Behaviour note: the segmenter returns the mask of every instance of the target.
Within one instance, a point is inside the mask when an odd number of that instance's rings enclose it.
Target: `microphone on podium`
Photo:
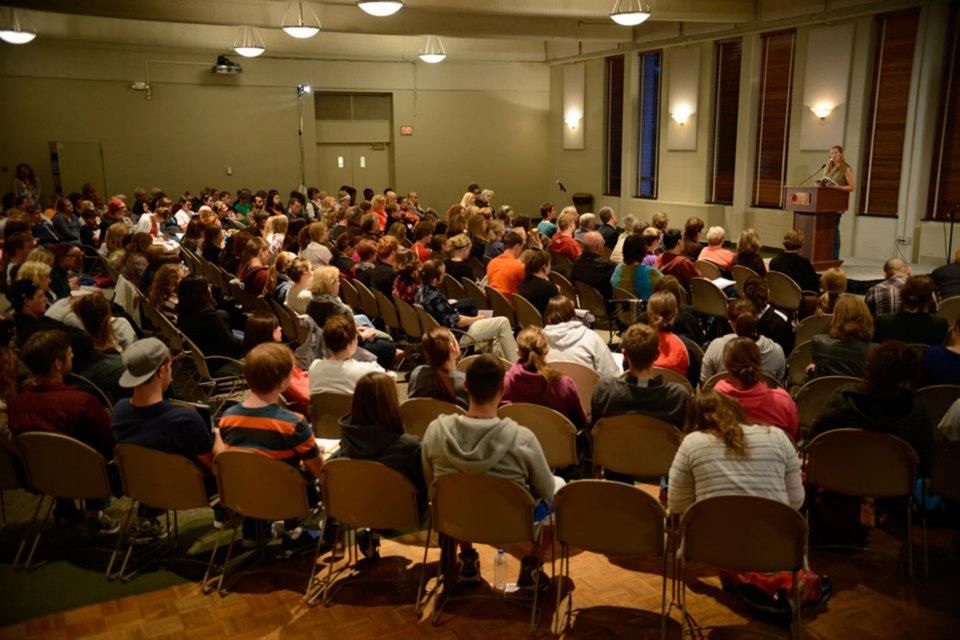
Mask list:
[[[827,163],[823,163],[820,167],[809,176],[799,183],[797,186],[801,186],[815,176],[827,166]]]

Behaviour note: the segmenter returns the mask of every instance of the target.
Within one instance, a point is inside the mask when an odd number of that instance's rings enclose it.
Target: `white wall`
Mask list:
[[[172,194],[209,185],[232,190],[242,187],[290,190],[300,184],[296,84],[307,83],[320,90],[392,92],[393,96],[393,187],[420,191],[424,204],[442,210],[460,198],[468,182],[478,182],[497,191],[495,203],[512,203],[519,211],[533,213],[546,194],[548,170],[549,68],[546,64],[518,62],[445,62],[439,65],[405,62],[359,62],[282,59],[241,59],[245,72],[240,76],[213,76],[213,58],[207,54],[47,42],[0,49],[0,118],[4,130],[0,138],[0,183],[11,183],[13,166],[28,161],[47,187],[52,181],[47,142],[101,140],[108,193],[131,193],[136,186],[160,186]],[[307,185],[315,184],[316,171],[314,106],[312,99],[304,100],[304,131]],[[152,99],[130,88],[131,82],[150,79]],[[399,136],[399,125],[414,125],[414,136]],[[331,190],[340,185],[317,185]]]
[[[728,239],[735,239],[742,227],[755,226],[766,246],[779,247],[783,233],[792,226],[792,214],[780,210],[752,208],[750,194],[754,176],[759,80],[760,32],[793,26],[797,27],[786,184],[798,184],[825,161],[828,149],[810,148],[809,121],[812,115],[805,103],[804,77],[816,75],[824,57],[818,46],[818,56],[807,55],[810,32],[824,28],[811,3],[800,1],[788,11],[774,10],[776,3],[763,3],[762,20],[770,20],[769,26],[753,25],[742,32],[743,42],[734,205],[720,208],[705,203],[708,191],[713,108],[714,39],[731,37],[730,28],[694,42],[678,37],[659,43],[653,35],[627,52],[624,122],[624,196],[619,198],[598,197],[600,203],[648,216],[658,209],[669,213],[672,226],[681,226],[688,215],[699,215],[712,224],[724,224]],[[923,2],[913,69],[913,82],[909,96],[903,171],[898,219],[858,216],[859,188],[851,194],[850,209],[841,221],[842,255],[878,259],[894,255],[898,235],[911,238],[911,245],[900,248],[909,260],[941,264],[945,259],[944,224],[924,222],[942,69],[947,7],[945,3]],[[855,171],[863,165],[863,149],[874,55],[874,12],[899,8],[912,3],[871,3],[855,14],[856,2],[848,2],[853,8],[847,18],[832,16],[831,23],[852,33],[852,43],[835,41],[835,60],[849,56],[849,68],[823,70],[820,75],[836,75],[836,85],[847,80],[846,100],[831,117],[843,119],[839,127],[846,156]],[[655,201],[634,198],[636,140],[633,123],[636,117],[636,52],[664,47],[664,63],[661,80],[661,133],[659,153],[659,195]],[[603,162],[604,60],[595,58],[587,61],[586,149],[579,151],[555,150],[553,166],[580,190],[602,195],[604,184]],[[695,150],[671,149],[667,141],[667,128],[676,126],[670,119],[668,93],[673,74],[686,72],[690,65],[671,66],[672,52],[700,47],[699,93]],[[558,109],[558,68],[552,72],[552,110]],[[561,119],[553,112],[550,121],[551,134],[559,135]],[[803,143],[805,122],[809,131]]]

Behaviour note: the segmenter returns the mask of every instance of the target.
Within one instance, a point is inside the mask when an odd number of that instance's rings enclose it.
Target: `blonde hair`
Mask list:
[[[448,257],[452,257],[457,252],[471,245],[472,243],[470,238],[465,233],[461,233],[449,238],[444,245],[444,254]]]
[[[56,258],[53,253],[47,249],[42,247],[36,247],[28,253],[24,262],[40,262],[48,265],[52,267]]]
[[[714,246],[721,245],[725,238],[725,231],[723,227],[717,226],[713,226],[708,229],[706,236],[707,241],[710,246]]]
[[[108,252],[123,248],[124,241],[129,233],[130,227],[127,223],[121,222],[117,222],[108,227],[105,240]]]
[[[531,326],[522,330],[517,337],[518,362],[528,371],[535,372],[543,376],[547,382],[549,390],[560,377],[560,373],[550,367],[545,360],[549,347],[545,334],[540,327]]]
[[[868,307],[862,298],[849,294],[844,294],[839,297],[834,308],[829,334],[832,338],[841,339],[848,339],[853,338],[868,341],[872,339],[874,332],[874,322]]]
[[[575,225],[577,221],[577,217],[575,213],[566,212],[560,215],[557,221],[557,225],[559,230],[565,230]]]
[[[44,277],[49,277],[52,269],[51,266],[43,262],[28,259],[28,261],[24,262],[19,268],[16,273],[16,280],[31,280],[35,285],[40,286],[40,279]]]
[[[833,267],[824,272],[820,282],[823,293],[818,300],[816,312],[818,316],[823,316],[832,314],[837,300],[841,294],[846,293],[847,283],[847,279],[845,274],[841,268]]]
[[[715,391],[706,391],[698,394],[692,398],[688,406],[687,418],[685,432],[689,433],[701,431],[712,435],[723,441],[727,452],[738,458],[745,458],[749,456],[749,452],[747,448],[742,426],[744,419],[740,405],[735,401]]]
[[[266,221],[264,228],[264,237],[274,234],[286,235],[289,223],[289,219],[284,215],[275,215],[269,217]]]
[[[309,291],[315,295],[321,295],[326,294],[333,295],[334,284],[339,281],[339,268],[328,266],[322,266],[313,271],[308,287]]]
[[[759,235],[754,228],[747,228],[742,230],[736,247],[738,253],[759,253],[761,247],[761,243]]]

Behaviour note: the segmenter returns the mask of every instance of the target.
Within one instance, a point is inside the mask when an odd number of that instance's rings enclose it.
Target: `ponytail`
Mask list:
[[[517,338],[517,345],[519,361],[525,370],[538,373],[545,378],[551,391],[554,385],[560,378],[560,373],[548,365],[545,358],[549,349],[546,338],[541,328],[530,326],[520,332]]]

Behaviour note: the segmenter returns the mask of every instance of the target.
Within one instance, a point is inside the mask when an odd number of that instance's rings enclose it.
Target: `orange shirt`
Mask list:
[[[686,347],[680,338],[669,332],[661,331],[659,334],[659,354],[653,365],[655,366],[670,369],[677,372],[681,375],[686,376],[689,368],[690,362],[689,356]]]
[[[525,269],[523,263],[512,255],[505,252],[491,260],[487,266],[487,273],[488,285],[509,298],[517,291],[525,276]]]

